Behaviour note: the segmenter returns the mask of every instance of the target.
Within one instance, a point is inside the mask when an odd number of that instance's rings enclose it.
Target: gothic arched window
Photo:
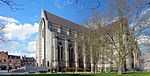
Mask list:
[[[62,60],[63,58],[63,49],[62,42],[59,42],[58,45],[58,60]]]

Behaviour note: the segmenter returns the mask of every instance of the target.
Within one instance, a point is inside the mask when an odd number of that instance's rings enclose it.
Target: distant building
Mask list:
[[[22,66],[24,66],[29,65],[34,66],[36,61],[35,60],[33,57],[30,57],[22,56]]]
[[[150,72],[150,50],[148,51],[144,54],[144,59],[142,65],[143,63],[142,70],[145,71]]]
[[[8,52],[6,52],[2,51],[1,53],[0,51],[0,67],[2,70],[11,69],[16,69],[21,67],[21,60],[20,56],[10,55],[8,55]]]

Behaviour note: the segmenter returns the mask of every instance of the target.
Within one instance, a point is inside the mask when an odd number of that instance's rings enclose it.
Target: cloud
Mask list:
[[[28,42],[28,44],[26,47],[25,44],[20,44],[20,43],[16,41],[4,42],[1,41],[0,44],[0,51],[8,51],[9,55],[13,55],[22,56],[27,55],[25,56],[34,57],[35,59],[36,53],[36,41],[32,41]],[[23,49],[18,49],[21,48]]]
[[[54,5],[58,8],[63,8],[67,5],[70,5],[74,3],[76,1],[70,0],[54,0]]]
[[[149,12],[150,12],[150,8],[147,8],[147,9],[141,11],[138,16],[139,16],[138,19],[137,18],[135,24],[134,24],[135,16],[137,16],[135,15],[132,20],[133,20],[132,23],[129,26],[131,28],[134,26],[139,22],[140,19],[142,19],[143,17],[145,18],[140,22],[140,25],[144,25],[147,26],[148,24],[150,24],[150,17],[149,16],[150,16],[150,13]],[[145,16],[145,17],[144,17]],[[142,23],[142,24],[141,24]]]
[[[28,57],[32,57],[36,58],[36,54],[35,53],[31,53],[33,54],[27,55]]]
[[[20,40],[24,41],[28,38],[33,34],[37,32],[38,32],[38,25],[39,27],[38,23],[34,23],[33,27],[32,25],[27,23],[25,24],[20,24],[18,25],[14,23],[8,23],[6,26],[5,32],[7,32],[3,35],[9,39],[13,39],[15,37]]]
[[[11,18],[0,16],[0,22],[4,24],[11,23],[19,23],[19,21],[14,19],[15,18]]]
[[[21,24],[19,21],[13,18],[3,17],[3,16],[0,16],[0,22],[5,25],[6,28],[4,30],[6,32],[4,33],[4,37],[7,38],[13,41],[3,42],[3,41],[0,41],[0,51],[8,51],[10,55],[11,54],[11,55],[20,55],[20,56],[26,55],[26,56],[35,57],[35,50],[36,50],[36,41],[34,41],[34,40],[36,40],[36,38],[35,39],[33,35],[35,35],[35,37],[37,37],[36,35],[37,35],[37,32],[38,32],[38,27],[39,27],[39,24],[38,23],[34,23],[33,25],[29,23]],[[34,38],[33,41],[30,41],[31,40],[31,37]],[[36,19],[38,16],[35,16]],[[23,41],[27,40],[26,42]],[[29,41],[28,43],[27,41]],[[30,39],[29,38],[30,38]]]
[[[23,49],[25,50],[21,51],[21,53],[29,57],[34,57],[35,59],[36,53],[36,41],[31,41],[27,43],[29,44]]]
[[[29,53],[35,53],[36,47],[36,41],[32,41],[28,43],[28,47],[25,48],[25,51],[22,52]]]
[[[75,2],[72,0],[67,0],[66,3],[69,4],[73,4]]]
[[[149,46],[150,44],[150,36],[147,36],[143,35],[139,37],[137,38],[139,39],[137,39],[139,47],[142,53],[146,53],[150,48]]]
[[[0,41],[0,51],[13,51],[18,49],[18,47],[20,47],[25,46],[15,41],[10,41],[6,42]]]
[[[10,56],[11,55],[22,56],[26,55],[25,54],[25,53],[18,51],[14,51],[12,52],[8,52]],[[31,54],[26,54],[27,57],[32,57],[36,58],[36,54],[34,53],[29,53]]]
[[[150,12],[150,8],[146,8],[148,9],[142,11],[140,14],[140,16],[144,16],[144,15],[149,13]]]
[[[12,51],[14,52],[8,52],[10,56],[11,55],[22,56],[24,56],[23,53],[16,51]]]
[[[33,18],[29,18],[33,21],[37,21],[38,17],[39,16],[34,16]]]
[[[55,0],[54,5],[58,8],[64,8],[66,4],[65,3],[63,0]]]
[[[13,18],[11,18],[0,16],[0,22],[5,25],[6,28],[4,30],[5,32],[4,36],[9,39],[17,38],[18,39],[24,41],[28,38],[33,34],[37,32],[38,32],[38,25],[39,27],[38,23],[34,23],[33,25],[28,23],[23,24],[19,24],[19,21]],[[36,15],[35,17],[37,17]]]
[[[145,36],[143,35],[139,37],[138,40],[137,40],[139,45],[146,44],[146,43],[150,44],[150,36]]]

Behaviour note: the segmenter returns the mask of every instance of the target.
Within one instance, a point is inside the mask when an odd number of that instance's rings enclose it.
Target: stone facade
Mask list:
[[[64,67],[65,68],[69,67],[80,68],[88,68],[92,71],[94,64],[92,60],[92,57],[86,57],[85,52],[86,50],[84,44],[82,47],[81,53],[78,52],[79,48],[77,43],[74,39],[78,34],[83,32],[83,29],[87,29],[86,28],[82,26],[72,22],[64,19],[48,12],[46,12],[43,8],[42,10],[41,17],[39,26],[38,37],[36,47],[36,65],[40,67],[40,66],[44,66],[55,69],[53,70],[56,71],[65,71]],[[139,54],[135,52],[128,56],[124,63],[126,66],[125,67],[129,69],[136,69],[136,71],[139,67],[138,61],[137,61],[139,56],[138,56]],[[117,68],[117,67],[114,62],[109,62],[112,60],[108,59],[104,61],[99,60],[98,65],[98,70],[100,70],[103,68],[104,71],[109,71]],[[79,54],[83,54],[82,57],[79,58]],[[89,64],[86,62],[90,60],[90,64]],[[91,48],[91,55],[92,53],[92,46]],[[134,50],[139,50],[137,49],[136,49]],[[103,57],[105,57],[104,55]]]
[[[148,72],[150,72],[150,50],[149,50],[144,54],[143,54],[141,59],[143,60],[141,63],[141,65],[140,70]]]

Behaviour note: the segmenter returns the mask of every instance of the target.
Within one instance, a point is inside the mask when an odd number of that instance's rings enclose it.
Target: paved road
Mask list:
[[[0,74],[3,75],[1,74],[29,74],[22,69],[13,69],[15,70],[10,70],[9,73],[8,72],[8,70],[0,70]]]

